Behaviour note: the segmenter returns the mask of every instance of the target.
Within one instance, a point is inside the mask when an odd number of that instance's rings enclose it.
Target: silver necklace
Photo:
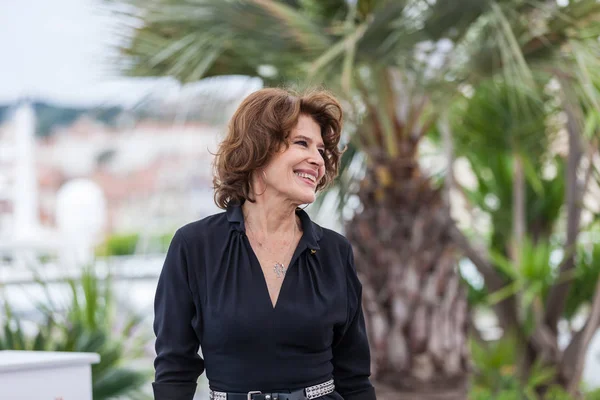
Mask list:
[[[276,261],[274,265],[273,264],[273,269],[276,275],[280,279],[284,277],[286,273],[288,268],[283,263]],[[294,241],[296,233],[297,225],[296,221],[294,216],[294,228],[292,238],[289,245],[287,251],[283,254],[284,258],[289,252]],[[246,224],[250,232],[256,239],[260,247],[262,247],[262,243],[257,239],[255,234],[250,225],[251,224]]]

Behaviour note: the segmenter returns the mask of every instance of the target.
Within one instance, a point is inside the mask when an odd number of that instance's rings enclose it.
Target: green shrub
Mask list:
[[[120,315],[117,315],[110,279],[99,279],[91,268],[82,272],[81,279],[68,281],[72,298],[66,307],[54,304],[48,298],[46,304],[41,304],[37,307],[43,316],[43,321],[37,324],[37,333],[32,336],[25,334],[22,328],[24,322],[13,313],[9,304],[5,301],[5,318],[0,336],[0,350],[23,350],[93,352],[100,355],[100,362],[92,366],[93,396],[94,400],[128,397],[140,399],[145,397],[141,389],[142,385],[150,381],[152,376],[152,370],[139,370],[128,366],[131,362],[141,358],[144,353],[144,347],[149,338],[140,327],[143,318],[131,312],[124,312],[123,306],[119,306]],[[40,281],[45,291],[48,286]]]
[[[174,233],[170,232],[165,234],[151,235],[142,239],[141,235],[137,233],[125,234],[114,234],[110,236],[100,245],[96,248],[96,256],[100,257],[133,255],[141,244],[142,252],[158,252],[165,253],[168,249],[170,243],[173,237]]]
[[[106,241],[97,248],[96,255],[104,257],[109,256],[122,256],[135,254],[136,247],[139,240],[139,234],[135,233],[136,234],[114,234],[107,238]]]
[[[498,340],[483,343],[472,339],[470,345],[474,369],[473,382],[468,400],[577,400],[571,396],[560,386],[553,383],[556,377],[555,370],[536,362],[531,368],[527,382],[522,382],[517,373],[518,351],[514,338],[509,334]],[[600,400],[600,389],[585,394],[585,400]],[[543,397],[537,394],[540,388],[545,388],[546,392]]]

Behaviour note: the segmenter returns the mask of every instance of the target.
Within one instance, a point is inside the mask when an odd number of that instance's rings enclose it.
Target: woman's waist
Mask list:
[[[318,353],[299,356],[275,356],[268,353],[260,355],[249,356],[237,354],[212,354],[205,354],[205,372],[211,389],[228,392],[246,392],[254,390],[268,391],[279,390],[296,390],[324,382],[332,378],[333,374],[333,365],[331,361],[331,355]]]
[[[207,371],[207,377],[209,381],[209,388],[215,392],[234,393],[247,393],[251,392],[274,393],[290,393],[302,390],[308,390],[309,393],[325,386],[333,386],[333,377],[329,374],[309,378],[291,377],[284,380],[283,377],[274,377],[267,374],[256,376],[251,379],[247,379],[247,377],[238,377],[238,379],[211,379]]]
[[[299,387],[292,387],[285,385],[278,387],[278,385],[270,386],[265,386],[261,389],[247,390],[243,389],[231,390],[221,389],[217,388],[215,384],[210,383],[210,400],[244,400],[248,399],[255,400],[279,399],[277,400],[304,400],[319,399],[327,395],[334,393],[335,389],[334,379],[323,380],[316,384],[302,385]]]

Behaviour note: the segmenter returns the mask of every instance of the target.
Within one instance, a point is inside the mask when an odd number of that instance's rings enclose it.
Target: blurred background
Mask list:
[[[58,0],[11,0],[0,3],[0,325],[0,349],[97,352],[102,360],[92,367],[94,399],[151,399],[153,347],[152,304],[158,276],[173,233],[180,226],[219,211],[212,198],[212,158],[231,114],[246,95],[264,86],[327,87],[342,101],[345,113],[344,152],[339,179],[306,210],[320,224],[345,234],[354,246],[372,355],[373,380],[380,399],[600,399],[600,155],[600,2],[593,0]],[[208,399],[205,376],[200,377],[197,399]]]

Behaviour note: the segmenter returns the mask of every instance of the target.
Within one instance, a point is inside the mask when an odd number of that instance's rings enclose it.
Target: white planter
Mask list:
[[[92,400],[91,364],[99,363],[100,359],[99,355],[95,353],[56,352],[36,351],[11,351],[0,351],[0,399],[7,400]]]

